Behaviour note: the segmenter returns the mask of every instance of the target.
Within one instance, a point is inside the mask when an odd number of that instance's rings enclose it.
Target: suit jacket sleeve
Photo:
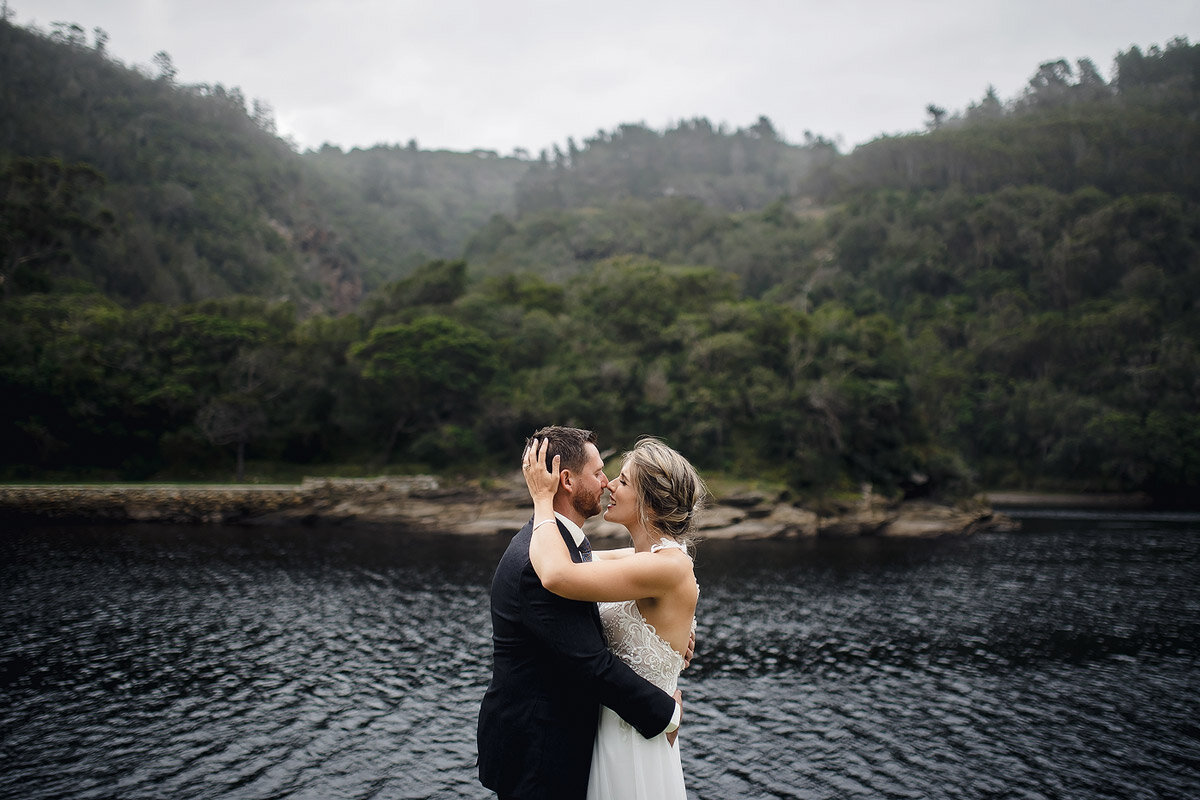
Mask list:
[[[672,718],[676,708],[674,698],[636,673],[607,649],[597,621],[595,604],[565,599],[551,593],[542,587],[533,568],[529,565],[522,575],[523,615],[530,630],[560,657],[562,668],[575,674],[581,691],[591,692],[600,704],[609,707],[647,738],[663,733]]]

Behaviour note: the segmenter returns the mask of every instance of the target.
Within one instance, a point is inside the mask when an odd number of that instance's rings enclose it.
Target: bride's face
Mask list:
[[[625,466],[618,477],[609,482],[610,501],[604,513],[604,520],[628,526],[634,523],[638,518],[637,493],[630,479],[629,467]]]

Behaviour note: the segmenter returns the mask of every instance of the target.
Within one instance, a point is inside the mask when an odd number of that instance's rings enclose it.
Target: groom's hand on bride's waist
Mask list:
[[[669,745],[673,747],[677,738],[682,718],[682,692],[678,688],[674,691],[673,696],[677,705],[678,717],[672,721],[675,727],[667,731],[665,735]]]
[[[677,717],[672,720],[672,725],[675,727],[668,726],[668,730],[665,735],[670,745],[674,746],[678,733],[682,717],[682,692],[677,688],[674,693],[674,698],[677,704]],[[695,642],[695,632],[692,631],[686,648],[683,654],[684,664],[684,669],[689,667],[694,654]]]

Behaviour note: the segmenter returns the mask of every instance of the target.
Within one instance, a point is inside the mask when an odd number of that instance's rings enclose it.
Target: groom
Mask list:
[[[542,798],[562,800],[585,797],[600,704],[611,708],[647,738],[677,730],[681,709],[675,699],[637,675],[606,648],[596,604],[560,598],[544,589],[529,562],[532,518],[513,538],[497,567],[491,589],[494,660],[492,680],[481,705],[478,724],[479,776],[482,785],[497,792],[501,800]],[[559,530],[575,562],[591,560],[591,551],[580,529],[586,519],[600,512],[600,497],[607,484],[593,431],[553,426],[537,431],[532,438],[550,440],[545,463],[560,455],[561,478],[554,504]]]

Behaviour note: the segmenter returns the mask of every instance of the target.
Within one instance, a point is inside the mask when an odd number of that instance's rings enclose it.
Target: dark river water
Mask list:
[[[696,659],[681,681],[686,706],[680,747],[692,798],[1200,798],[1200,516],[1041,515],[1024,517],[1022,531],[928,541],[702,542],[697,563],[701,592]],[[149,526],[7,527],[0,538],[0,798],[43,798],[487,798],[475,777],[475,714],[491,671],[487,586],[505,541],[361,529],[275,529]]]

